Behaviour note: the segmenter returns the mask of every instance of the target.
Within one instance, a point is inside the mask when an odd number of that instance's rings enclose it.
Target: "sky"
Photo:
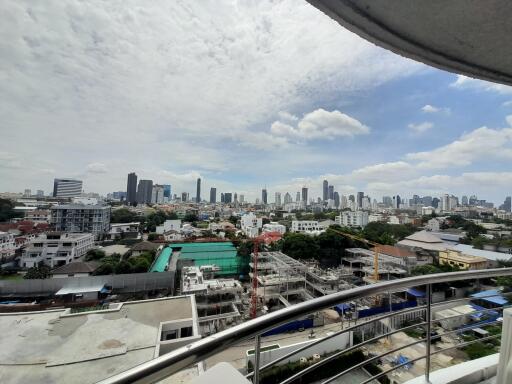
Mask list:
[[[129,171],[160,184],[172,184],[173,193],[189,192],[195,196],[195,180],[201,176],[204,198],[212,185],[220,192],[238,192],[250,200],[261,196],[261,189],[267,187],[271,202],[275,192],[295,194],[303,185],[309,188],[311,197],[321,196],[322,180],[327,179],[341,195],[362,191],[379,200],[384,195],[473,195],[501,204],[512,191],[512,88],[435,69],[386,51],[349,32],[308,3],[300,1],[140,1],[128,0],[96,1],[50,0],[42,2],[5,0],[0,3],[0,85],[0,191],[20,192],[27,188],[51,192],[54,177],[83,179],[85,192],[106,193],[126,189],[126,178]]]

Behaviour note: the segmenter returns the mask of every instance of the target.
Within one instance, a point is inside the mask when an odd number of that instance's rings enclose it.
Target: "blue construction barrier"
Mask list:
[[[262,336],[268,336],[295,331],[297,331],[300,329],[307,329],[313,327],[313,319],[296,320],[282,325],[264,333]]]
[[[390,312],[389,304],[384,306],[376,307],[360,310],[358,312],[358,318],[362,318],[372,316],[379,314]],[[405,302],[393,303],[390,310],[397,311],[402,310],[408,308],[417,307],[417,301],[403,301]]]

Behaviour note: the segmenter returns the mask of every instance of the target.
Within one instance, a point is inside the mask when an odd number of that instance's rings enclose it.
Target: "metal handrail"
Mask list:
[[[512,276],[512,268],[499,268],[483,270],[433,274],[388,281],[380,283],[359,287],[335,293],[294,305],[265,315],[192,343],[106,379],[102,380],[100,384],[145,383],[153,383],[161,380],[193,364],[203,360],[241,341],[257,336],[299,317],[328,308],[341,303],[385,292],[402,288],[472,279],[480,279],[501,276]]]

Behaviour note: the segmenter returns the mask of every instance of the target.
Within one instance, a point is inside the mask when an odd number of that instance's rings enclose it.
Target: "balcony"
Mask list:
[[[438,384],[459,383],[492,383],[503,384],[512,382],[512,373],[508,366],[512,356],[512,309],[505,306],[481,307],[476,305],[468,306],[469,301],[482,300],[498,296],[495,291],[433,304],[433,288],[438,284],[469,280],[479,286],[482,281],[499,276],[512,276],[512,268],[505,268],[418,276],[359,287],[314,299],[262,316],[200,340],[104,380],[102,384],[127,383],[156,383],[178,372],[208,360],[209,369],[191,381],[191,383],[227,383],[253,383],[268,382],[268,373],[280,365],[293,363],[294,368],[274,381],[282,384],[297,383],[376,383],[386,376],[393,383],[413,384],[426,383]],[[424,305],[375,315],[362,320],[341,321],[340,326],[323,336],[295,344],[291,348],[278,348],[261,335],[277,327],[333,307],[341,303],[349,303],[363,298],[385,296],[414,287],[425,292]],[[455,364],[442,363],[451,352],[478,343],[491,343],[496,349],[501,338],[502,352],[464,362],[454,359]],[[246,353],[247,369],[238,369],[225,362],[235,349],[229,349],[249,340],[255,346]],[[359,360],[345,357],[358,355],[365,357]],[[366,329],[366,337],[354,337]],[[328,344],[331,348],[329,353],[324,352]],[[503,335],[499,332],[503,322]]]

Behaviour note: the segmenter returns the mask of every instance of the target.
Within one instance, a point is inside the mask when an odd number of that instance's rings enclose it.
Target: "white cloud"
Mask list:
[[[433,113],[433,114],[437,113],[441,113],[448,114],[451,112],[450,108],[444,107],[436,107],[432,105],[428,104],[421,108],[421,111],[425,113]]]
[[[481,127],[467,134],[463,135],[457,140],[447,145],[428,151],[406,154],[408,160],[418,161],[418,167],[431,169],[466,166],[471,164],[475,161],[484,158],[491,158],[512,159],[512,128],[496,129],[492,129],[485,127]]]
[[[256,165],[246,162],[247,146],[266,147],[265,140],[275,147],[289,142],[288,136],[256,135],[277,114],[283,123],[291,123],[303,138],[321,135],[335,136],[355,134],[353,121],[346,120],[344,129],[335,121],[323,126],[318,118],[301,128],[296,127],[297,117],[283,111],[294,111],[297,115],[330,98],[342,99],[351,93],[371,90],[388,81],[407,76],[423,69],[423,65],[397,56],[361,39],[306,2],[298,3],[292,0],[247,2],[217,1],[212,3],[155,1],[144,7],[134,0],[35,3],[27,0],[7,0],[0,3],[0,12],[4,17],[0,26],[2,66],[0,73],[2,88],[0,95],[0,129],[3,133],[0,150],[8,151],[16,145],[21,159],[29,158],[41,148],[53,148],[41,157],[42,167],[56,170],[56,175],[73,174],[85,164],[100,162],[108,165],[109,175],[101,185],[88,185],[86,189],[104,192],[125,187],[116,176],[136,169],[171,168],[183,173],[197,168],[202,171],[223,171],[235,165],[245,169]],[[25,175],[25,181],[13,172],[3,172],[0,189],[24,188],[31,183],[51,187],[51,179],[44,174]],[[124,159],[115,165],[110,159]]]
[[[494,83],[482,80],[472,78],[462,75],[457,75],[456,80],[449,85],[452,87],[462,89],[471,89],[488,91],[495,92],[502,94],[512,94],[512,87],[506,85]]]
[[[409,163],[402,161],[395,162],[391,162],[372,165],[367,166],[354,170],[348,177],[354,178],[360,180],[370,181],[375,180],[394,180],[409,177],[414,173],[414,167]]]
[[[508,100],[510,101],[506,101],[502,103],[502,106],[507,107],[508,107],[512,106],[512,100]]]
[[[408,128],[413,131],[417,133],[422,133],[427,131],[433,128],[434,124],[430,122],[425,122],[417,124],[412,123],[408,125]]]
[[[95,163],[91,163],[87,165],[87,172],[95,174],[101,174],[109,172],[105,164],[96,162]]]
[[[507,117],[505,118],[507,122],[509,125],[510,126],[512,126],[512,115],[507,115],[509,116],[505,116]]]
[[[359,121],[337,110],[331,111],[327,111],[323,109],[318,109],[304,115],[298,122],[294,128],[294,126],[277,121],[272,124],[271,129],[272,134],[282,136],[286,136],[294,139],[303,140],[322,139],[326,140],[333,139],[337,137],[352,137],[358,135],[368,134],[371,130]]]
[[[284,111],[279,111],[279,113],[278,114],[280,119],[287,121],[293,122],[298,120],[298,117],[288,112]]]

